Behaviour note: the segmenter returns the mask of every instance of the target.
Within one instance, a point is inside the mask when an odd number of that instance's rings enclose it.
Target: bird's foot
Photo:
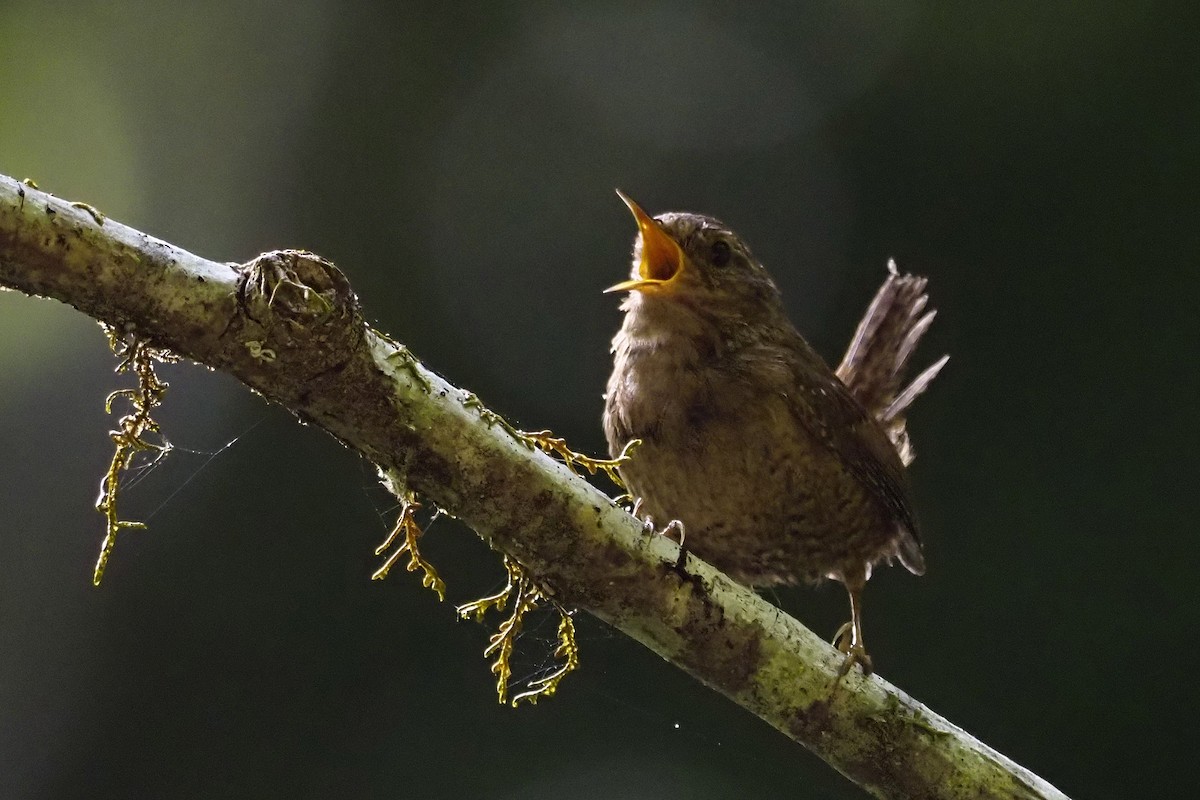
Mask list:
[[[636,498],[631,514],[641,519],[644,535],[660,535],[678,543],[679,547],[679,552],[673,568],[676,572],[686,576],[685,569],[688,553],[685,543],[686,535],[684,524],[681,520],[673,519],[660,531],[657,530],[652,517],[648,515],[642,517],[638,516],[642,505],[642,498]]]
[[[671,520],[660,534],[672,540],[677,540],[679,546],[679,550],[676,561],[674,565],[674,570],[682,575],[686,576],[685,570],[688,554],[688,550],[686,546],[686,535],[684,524],[679,519]]]
[[[650,515],[643,516],[641,513],[643,502],[643,498],[639,497],[634,500],[632,509],[630,511],[631,515],[638,519],[642,522],[643,533],[648,536],[656,534],[655,525],[653,519]]]
[[[643,529],[646,535],[656,535],[664,537],[679,544],[679,550],[672,569],[683,577],[687,577],[685,568],[689,551],[685,545],[686,538],[684,524],[679,520],[672,520],[660,531],[656,530],[652,519],[647,517],[643,522]]]
[[[686,535],[685,528],[683,522],[677,519],[673,519],[663,529],[659,534],[677,542],[682,547],[685,541]]]
[[[854,626],[852,622],[847,622],[842,625],[835,635],[833,642],[835,647],[846,656],[838,670],[837,676],[839,680],[849,672],[856,664],[860,666],[865,676],[873,673],[873,662],[862,643],[854,641]]]
[[[838,679],[844,677],[857,663],[861,668],[864,676],[873,674],[873,665],[871,657],[861,645],[854,645],[846,653],[845,658],[838,670]]]

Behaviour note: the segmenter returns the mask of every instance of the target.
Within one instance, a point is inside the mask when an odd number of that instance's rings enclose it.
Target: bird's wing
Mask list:
[[[807,407],[803,400],[797,408],[798,417],[809,432],[815,434],[840,457],[859,483],[891,512],[899,531],[898,554],[905,567],[915,574],[922,574],[925,568],[917,520],[901,456],[881,424],[858,403],[844,384],[830,372],[826,377],[824,394],[817,394],[821,401],[817,407]],[[810,422],[823,416],[834,424],[817,426]]]
[[[881,424],[858,402],[847,387],[799,334],[793,332],[795,338],[783,347],[763,351],[761,355],[774,361],[778,387],[789,399],[788,405],[800,425],[814,438],[836,455],[865,490],[887,509],[895,520],[899,531],[898,554],[905,566],[916,574],[924,573],[924,560],[921,552],[918,526],[901,456]]]

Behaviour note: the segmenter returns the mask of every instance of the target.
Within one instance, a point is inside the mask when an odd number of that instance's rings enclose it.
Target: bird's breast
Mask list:
[[[618,451],[633,437],[647,441],[695,430],[704,417],[714,412],[715,399],[713,387],[720,382],[721,367],[715,349],[706,343],[667,334],[618,336],[614,343],[614,369],[607,386],[605,414],[605,425],[610,447]]]

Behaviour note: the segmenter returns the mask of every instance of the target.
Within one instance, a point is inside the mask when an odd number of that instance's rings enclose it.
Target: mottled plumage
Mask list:
[[[916,575],[925,568],[905,467],[910,454],[903,411],[932,378],[944,359],[902,392],[899,388],[907,360],[933,315],[919,316],[925,301],[923,280],[892,274],[877,297],[836,375],[788,321],[775,283],[742,242],[720,221],[694,214],[668,213],[653,220],[627,199],[639,223],[632,279],[613,288],[630,292],[621,305],[625,319],[613,342],[614,368],[607,387],[604,426],[612,454],[636,437],[644,442],[620,472],[645,517],[660,523],[676,519],[684,523],[688,549],[748,585],[761,586],[834,578],[850,589],[853,619],[840,645],[850,656],[847,662],[871,666],[861,643],[859,594],[876,562],[895,557]]]

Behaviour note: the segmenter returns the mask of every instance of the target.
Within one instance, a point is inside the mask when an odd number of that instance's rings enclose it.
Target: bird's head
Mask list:
[[[718,220],[698,214],[671,212],[652,217],[630,198],[618,190],[618,194],[632,212],[639,230],[634,243],[631,278],[608,288],[606,292],[633,292],[652,302],[662,301],[687,306],[702,314],[719,316],[756,317],[780,308],[779,291],[770,276],[736,234]]]

